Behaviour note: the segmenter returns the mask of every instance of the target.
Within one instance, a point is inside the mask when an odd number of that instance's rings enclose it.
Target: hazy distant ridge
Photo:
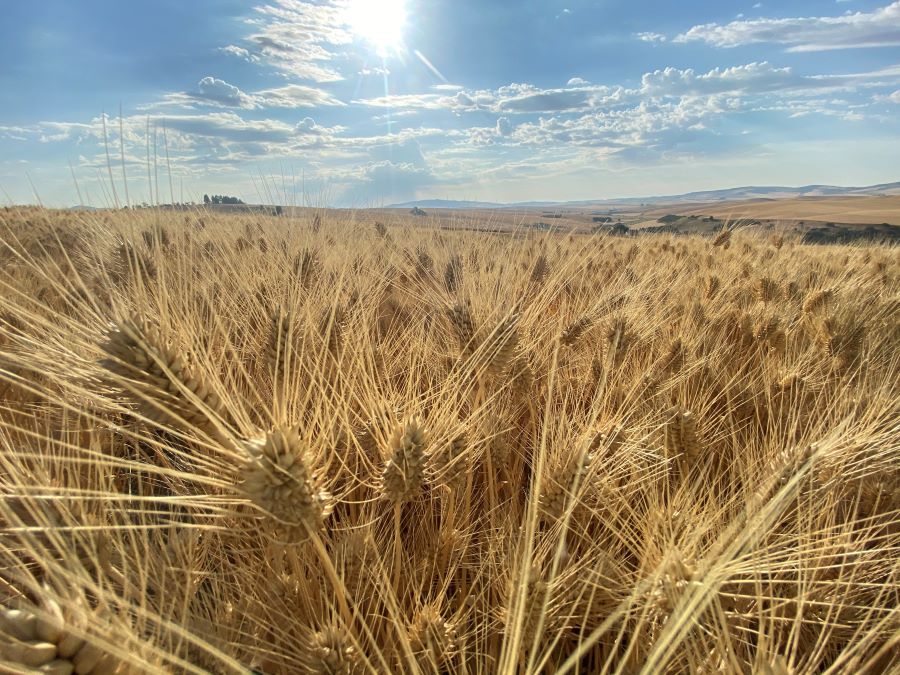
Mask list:
[[[826,185],[810,185],[799,187],[769,186],[750,186],[708,191],[693,192],[677,195],[571,201],[560,202],[542,201],[507,203],[484,202],[464,200],[426,199],[391,205],[385,208],[433,208],[472,209],[495,208],[581,206],[608,204],[707,202],[754,199],[768,199],[833,196],[861,196],[900,195],[900,182],[889,183],[862,187],[846,187]]]

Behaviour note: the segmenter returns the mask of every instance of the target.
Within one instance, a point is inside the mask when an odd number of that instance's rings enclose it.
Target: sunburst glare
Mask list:
[[[406,0],[351,0],[347,6],[347,22],[354,34],[369,43],[380,57],[384,57],[399,51],[403,41],[403,35],[407,20]]]

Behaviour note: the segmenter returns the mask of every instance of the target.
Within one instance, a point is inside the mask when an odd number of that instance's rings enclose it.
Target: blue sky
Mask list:
[[[506,0],[164,0],[142,3],[113,0],[0,0],[0,202],[41,202],[54,205],[126,203],[120,156],[120,105],[129,201],[199,200],[204,193],[234,194],[249,202],[272,201],[364,207],[417,198],[479,199],[488,201],[561,200],[668,194],[740,185],[865,184],[900,181],[900,2],[881,0],[755,1]],[[105,112],[115,191],[110,188],[103,129]]]

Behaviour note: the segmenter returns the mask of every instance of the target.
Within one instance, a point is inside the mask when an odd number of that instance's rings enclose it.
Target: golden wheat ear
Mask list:
[[[570,324],[564,329],[560,337],[561,344],[566,347],[574,347],[582,338],[595,324],[594,318],[590,316],[584,316]]]
[[[777,283],[769,277],[761,277],[754,282],[753,289],[754,295],[758,302],[765,303],[769,303],[775,300],[781,293],[781,289]]]
[[[725,229],[720,232],[714,239],[712,243],[714,247],[722,246],[723,248],[727,248],[730,242],[732,235],[732,231]]]
[[[474,322],[469,309],[465,304],[456,304],[447,311],[448,318],[457,340],[461,354],[466,355],[471,354],[474,349],[475,329]]]
[[[411,417],[404,423],[396,426],[388,441],[390,456],[382,472],[380,490],[383,497],[396,504],[407,502],[418,496],[424,484],[426,454],[427,430],[419,417]]]
[[[308,447],[294,428],[273,429],[241,444],[247,455],[247,460],[243,468],[242,492],[271,519],[269,524],[282,540],[293,542],[303,540],[311,533],[319,532],[332,509],[331,495],[321,487],[321,476],[311,468]]]
[[[363,661],[356,647],[350,638],[346,629],[338,626],[329,625],[311,634],[302,646],[303,650],[302,661],[307,673],[327,675],[360,675],[365,672]]]
[[[802,311],[806,314],[811,314],[822,308],[826,307],[833,297],[833,291],[830,289],[822,289],[822,290],[811,292],[804,299],[802,305]]]
[[[667,411],[668,420],[665,426],[665,448],[669,458],[678,458],[679,462],[687,469],[695,465],[703,459],[702,446],[697,427],[696,416],[689,410],[674,406]]]
[[[720,279],[714,275],[710,275],[705,278],[704,285],[704,297],[706,300],[710,300],[715,297],[721,285]]]
[[[292,270],[294,277],[299,285],[304,289],[309,288],[312,284],[321,274],[321,263],[317,253],[308,247],[303,250],[294,257]]]
[[[537,258],[532,268],[531,269],[530,280],[533,285],[538,286],[544,283],[549,276],[551,271],[550,265],[545,254],[541,253]]]
[[[543,519],[549,522],[561,519],[565,513],[567,505],[578,500],[578,492],[586,475],[589,471],[595,455],[588,447],[576,456],[565,459],[562,465],[543,479],[541,486],[541,491],[538,497],[538,507]]]
[[[433,605],[429,605],[417,610],[408,630],[408,638],[412,652],[420,666],[427,672],[435,670],[439,672],[446,668],[448,664],[458,651],[456,628],[453,622],[445,619],[437,607]]]
[[[818,340],[825,354],[831,357],[835,365],[840,371],[852,365],[859,358],[865,333],[864,327],[860,324],[849,321],[840,322],[834,317],[828,317],[819,323],[818,334]]]
[[[464,483],[471,468],[471,459],[468,450],[468,440],[465,433],[459,433],[453,437],[438,450],[428,455],[428,472],[432,477],[433,483],[441,486],[452,493],[460,489]]]
[[[453,294],[458,290],[462,282],[463,276],[463,263],[461,258],[458,254],[454,254],[447,263],[444,270],[444,286],[448,293]]]
[[[686,349],[684,343],[681,338],[675,338],[669,345],[666,351],[661,358],[658,366],[658,370],[666,374],[674,374],[679,372],[683,369],[686,359]]]
[[[293,313],[279,306],[270,315],[268,339],[262,357],[273,376],[277,376],[285,371],[294,356],[294,344],[296,320]]]
[[[490,335],[484,340],[483,347],[487,359],[486,368],[486,374],[489,379],[498,380],[504,376],[508,370],[516,355],[519,343],[519,323],[521,315],[518,311],[514,311],[501,321]]]
[[[154,423],[182,428],[187,431],[200,428],[208,433],[216,433],[213,421],[224,419],[224,408],[219,397],[201,375],[188,366],[184,358],[165,341],[160,332],[137,317],[113,325],[107,333],[107,338],[100,348],[108,355],[99,364],[115,377],[113,383],[124,396],[132,398],[140,415]]]

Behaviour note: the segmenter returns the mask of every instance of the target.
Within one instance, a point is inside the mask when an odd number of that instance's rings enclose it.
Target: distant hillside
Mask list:
[[[438,199],[433,199],[429,200],[421,200],[395,204],[385,207],[393,209],[430,208],[465,209],[496,208],[503,208],[509,205],[499,203],[472,201],[465,201]]]
[[[474,209],[507,208],[580,207],[610,204],[669,204],[759,199],[764,200],[792,198],[834,196],[879,196],[900,195],[900,182],[895,182],[863,187],[846,187],[826,185],[810,185],[798,187],[772,186],[750,186],[672,195],[629,198],[615,198],[561,202],[541,201],[509,203],[504,204],[489,202],[445,200],[439,199],[413,201],[392,205],[386,208],[423,208]]]
[[[835,196],[871,196],[900,194],[900,182],[863,187],[846,187],[823,185],[810,185],[799,187],[767,186],[755,186],[686,193],[681,195],[662,196],[624,200],[620,201],[643,202],[661,201],[672,202],[707,202],[740,200]]]

